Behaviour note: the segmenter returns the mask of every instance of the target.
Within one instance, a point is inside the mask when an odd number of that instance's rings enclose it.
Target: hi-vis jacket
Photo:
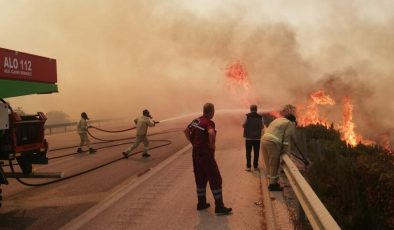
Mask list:
[[[88,129],[88,121],[83,118],[81,118],[77,125],[77,130],[79,134],[82,134],[87,133]]]
[[[288,120],[289,119],[283,118],[277,118],[269,124],[268,128],[266,129],[264,134],[262,138],[262,140],[270,141],[278,144],[278,146],[281,146],[282,142],[282,138],[284,138],[283,142],[282,153],[287,152],[288,154],[291,150],[291,144],[292,140],[295,140],[295,123]]]
[[[155,126],[155,125],[154,121],[149,118],[150,117],[145,116],[141,116],[141,117],[135,119],[134,122],[135,123],[137,127],[136,128],[136,135],[139,136],[143,136],[147,134],[147,130],[149,126],[150,127]]]

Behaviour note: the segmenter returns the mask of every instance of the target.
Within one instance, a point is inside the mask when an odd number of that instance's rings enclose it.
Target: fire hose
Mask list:
[[[66,180],[85,174],[96,170],[100,168],[104,167],[121,160],[125,160],[123,156],[121,157],[113,160],[94,167],[75,174],[60,179],[47,182],[43,183],[36,184],[28,183],[24,181],[19,178],[16,178],[17,181],[22,184],[28,186],[43,186],[55,183]],[[158,148],[166,146],[171,144],[172,142],[168,140],[155,140],[158,141],[166,141],[167,143],[157,146],[149,148],[149,150]],[[12,160],[9,160],[10,167],[12,172],[14,173],[15,172],[13,167]],[[140,151],[130,154],[130,156],[135,155],[142,152],[143,151]],[[117,146],[119,145],[114,145],[110,146],[106,146],[105,148],[110,147]],[[129,142],[129,143],[133,143],[134,142]],[[123,144],[127,144],[127,143],[123,143]]]
[[[296,147],[296,148],[301,156],[301,157],[297,155],[292,152],[290,152],[292,156],[293,156],[300,161],[306,166],[308,166],[310,163],[303,152],[301,150],[295,141],[294,144]]]
[[[135,127],[137,126],[133,127],[127,129],[121,130],[117,130],[113,131],[101,129],[97,127],[93,126],[89,126],[88,128],[92,128],[96,129],[100,131],[111,133],[112,133],[124,132],[129,131],[137,128]]]
[[[22,184],[28,186],[43,186],[55,183],[73,178],[93,171],[111,164],[124,159],[123,155],[122,157],[113,160],[94,167],[75,174],[60,179],[47,182],[43,183],[34,184],[25,182],[19,178],[16,178],[17,181]],[[88,131],[89,135],[93,138],[102,141],[101,143],[111,142],[123,140],[134,139],[134,137],[130,138],[125,138],[114,140],[105,140],[98,138],[94,136]],[[169,140],[153,140],[151,141],[162,142],[167,142],[161,145],[149,148],[149,150],[163,147],[171,144],[173,142]],[[123,130],[117,131],[111,131],[100,129],[97,128],[97,127],[93,127],[101,131],[106,132],[123,132],[135,129],[135,127]],[[135,143],[133,142],[126,142],[124,143],[111,145],[109,146],[105,146],[97,149],[107,148],[121,145]],[[153,135],[161,134],[180,130],[182,129],[172,129],[152,134]],[[9,160],[9,165],[11,169],[12,172],[15,172],[13,167],[12,160]],[[139,151],[131,154],[129,155],[132,156],[142,152],[143,151]],[[67,156],[69,155],[71,154],[67,154]]]

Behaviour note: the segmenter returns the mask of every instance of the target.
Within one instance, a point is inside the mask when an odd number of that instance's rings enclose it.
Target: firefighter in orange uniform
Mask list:
[[[215,124],[212,120],[215,111],[213,103],[206,103],[203,108],[203,116],[196,119],[191,122],[184,131],[186,137],[191,143],[193,147],[193,151],[192,155],[194,172],[198,199],[197,210],[202,210],[210,207],[210,204],[206,202],[206,187],[208,181],[215,200],[215,213],[218,215],[226,215],[231,213],[232,209],[224,206],[222,192],[222,180],[218,166],[215,159],[215,143],[216,135]]]

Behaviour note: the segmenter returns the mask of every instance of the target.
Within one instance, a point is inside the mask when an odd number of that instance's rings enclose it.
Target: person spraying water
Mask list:
[[[143,152],[142,157],[148,157],[152,156],[148,153],[149,147],[149,141],[147,137],[147,135],[148,127],[152,127],[156,125],[155,124],[159,123],[159,121],[154,121],[150,113],[146,108],[143,112],[141,117],[134,119],[134,122],[136,126],[136,138],[134,144],[128,148],[123,152],[122,153],[125,158],[128,158],[129,154],[142,143],[144,144],[144,148]]]
[[[82,148],[85,144],[89,149],[89,153],[91,154],[96,152],[97,151],[90,146],[90,141],[88,135],[88,128],[90,128],[90,126],[88,123],[89,118],[86,112],[82,112],[81,114],[81,118],[77,125],[77,130],[80,137],[80,142],[79,146],[77,150],[77,153],[81,153],[83,152]]]

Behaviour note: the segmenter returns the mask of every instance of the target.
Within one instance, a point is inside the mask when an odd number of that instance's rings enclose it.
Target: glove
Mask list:
[[[154,121],[155,124],[161,123],[158,121]]]

